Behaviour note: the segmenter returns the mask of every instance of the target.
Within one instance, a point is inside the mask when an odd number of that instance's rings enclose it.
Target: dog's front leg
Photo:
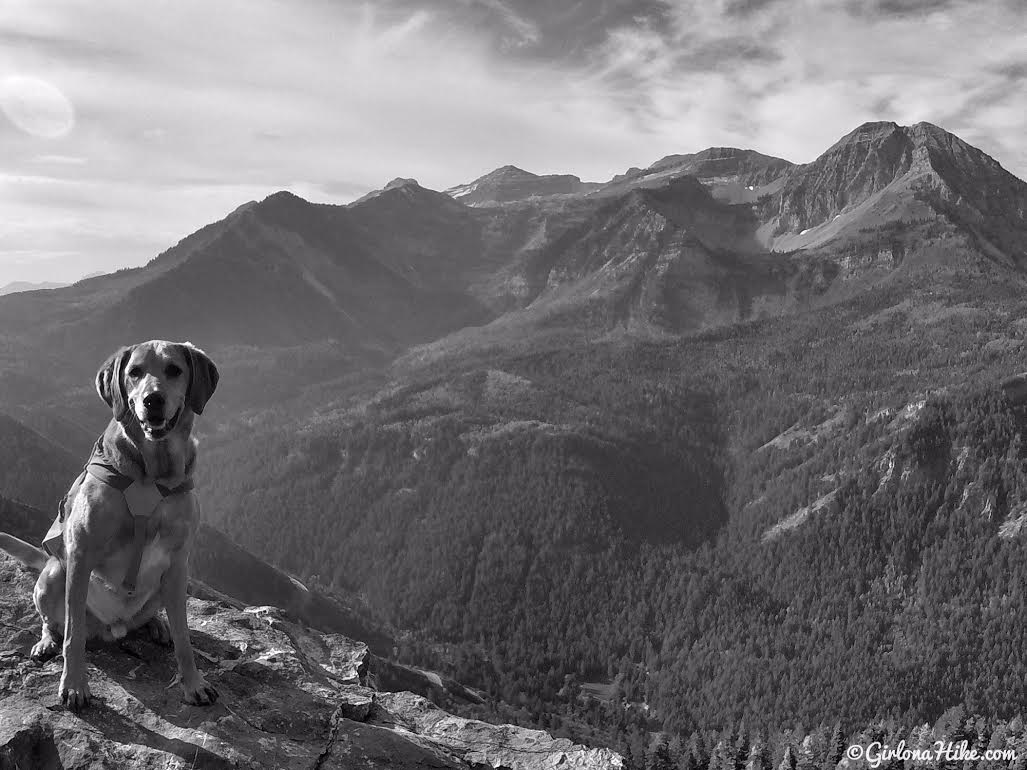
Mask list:
[[[65,627],[63,647],[64,665],[59,690],[60,699],[72,710],[82,709],[89,704],[91,694],[89,689],[85,656],[85,644],[87,635],[86,606],[89,582],[93,566],[90,557],[93,549],[88,547],[86,534],[83,527],[69,527],[66,536],[67,561],[65,591]]]
[[[215,688],[208,683],[196,667],[189,635],[186,609],[188,581],[186,567],[187,557],[186,550],[182,549],[172,556],[172,564],[164,575],[161,588],[162,597],[166,611],[179,672],[178,678],[183,691],[185,702],[195,705],[210,705],[217,699],[218,694]]]

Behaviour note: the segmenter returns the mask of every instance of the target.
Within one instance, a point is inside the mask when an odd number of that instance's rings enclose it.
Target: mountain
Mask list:
[[[23,503],[56,512],[57,505],[85,464],[85,456],[80,460],[58,445],[5,414],[0,413],[0,434],[4,440],[0,442],[0,494]]]
[[[224,368],[225,398],[264,404],[292,395],[299,386],[373,368],[415,342],[428,341],[454,329],[491,318],[488,309],[469,292],[461,274],[477,270],[477,228],[471,211],[436,192],[402,187],[354,207],[314,205],[284,192],[239,208],[224,219],[188,237],[141,268],[120,271],[49,292],[12,294],[0,301],[0,406],[11,411],[43,404],[95,415],[89,431],[102,430],[101,411],[89,383],[100,361],[127,341],[155,338],[197,340]],[[384,223],[398,219],[406,223],[407,231]],[[72,405],[66,397],[73,386],[78,386]]]
[[[13,293],[30,291],[43,290],[58,288],[68,285],[68,284],[56,282],[36,282],[16,281],[0,286],[0,296]]]
[[[794,165],[788,161],[749,150],[721,147],[708,149],[692,154],[666,156],[644,169],[633,169],[613,179],[602,188],[601,194],[607,195],[643,187],[658,187],[671,180],[686,176],[694,177],[709,188],[714,197],[729,203],[752,203],[764,195],[775,192],[780,186],[780,181]]]
[[[498,204],[538,197],[585,193],[600,188],[599,184],[582,182],[578,177],[565,174],[537,175],[508,164],[469,183],[451,188],[444,192],[468,205],[481,205]]]
[[[978,247],[990,257],[1022,267],[1025,254],[1022,245],[1024,212],[1027,208],[1027,186],[984,153],[929,122],[903,128],[893,123],[866,123],[840,140],[812,163],[791,170],[766,222],[774,248],[810,248],[859,230],[926,220],[948,220],[968,230],[978,241]]]
[[[597,188],[551,197],[489,199],[488,207],[544,224],[539,233],[557,232],[524,259],[505,268],[507,282],[518,282],[524,312],[499,318],[476,335],[486,344],[525,332],[525,325],[565,323],[594,330],[619,326],[652,333],[678,332],[801,310],[853,296],[872,285],[920,270],[983,269],[981,261],[1020,268],[1027,187],[986,155],[930,123],[905,128],[892,123],[870,123],[855,129],[810,164],[797,165],[749,150],[711,148],[695,154],[668,156],[644,170],[634,169]],[[465,349],[469,335],[461,333],[450,341],[428,346],[429,356],[441,349]],[[502,180],[511,172],[502,169],[494,175]]]
[[[662,187],[685,176],[697,178],[716,199],[727,204],[751,204],[760,222],[756,236],[768,250],[783,251],[814,248],[859,232],[899,223],[907,224],[941,217],[966,227],[990,256],[1016,262],[1022,257],[1022,222],[1027,198],[1023,182],[1004,170],[993,158],[929,122],[904,127],[888,121],[862,124],[809,164],[798,165],[753,151],[734,148],[709,148],[698,153],[666,156],[645,169],[634,168],[607,183],[579,186],[569,182],[547,193],[538,180],[578,179],[574,177],[539,177],[509,165],[446,192],[471,205],[511,204],[547,196],[602,197],[621,196],[637,189]]]
[[[10,295],[0,302],[0,328],[13,347],[0,349],[1,406],[10,411],[29,408],[47,394],[54,403],[124,339],[159,337],[202,340],[228,367],[233,398],[266,405],[311,384],[278,363],[285,357],[323,383],[380,367],[415,344],[431,345],[451,332],[485,326],[476,336],[485,342],[560,324],[591,334],[619,327],[674,333],[797,311],[849,297],[898,274],[938,267],[978,270],[979,259],[1020,270],[1025,186],[986,155],[934,126],[862,125],[809,164],[798,166],[748,150],[713,148],[691,155],[670,156],[600,187],[504,168],[479,179],[482,201],[430,191],[404,178],[348,206],[314,205],[286,192],[248,203],[137,269],[126,270],[53,291]],[[595,256],[617,252],[638,233],[634,259],[622,263]],[[45,357],[65,363],[43,379],[31,363]],[[274,388],[239,390],[256,376],[276,379]],[[644,309],[627,312],[623,291],[633,292]],[[573,253],[594,248],[588,261]]]
[[[278,193],[258,203],[247,205],[220,222],[189,237],[144,267],[95,278],[45,296],[15,294],[0,304],[5,333],[22,332],[31,327],[44,339],[66,344],[71,339],[89,340],[90,349],[115,343],[108,329],[118,329],[121,339],[149,337],[159,330],[165,338],[203,337],[215,344],[293,344],[314,339],[335,339],[359,349],[380,349],[430,337],[475,320],[480,310],[472,299],[444,286],[445,273],[437,280],[424,280],[435,271],[423,262],[439,254],[425,254],[416,239],[400,240],[366,222],[352,208],[314,205],[287,193]],[[450,201],[435,193],[435,208]],[[412,277],[410,265],[418,265],[423,272]],[[73,327],[67,327],[68,317],[77,319]]]
[[[732,203],[752,202],[762,195],[777,188],[773,185],[793,164],[781,159],[763,155],[755,151],[732,148],[709,148],[694,154],[666,156],[645,169],[633,168],[605,183],[586,183],[571,175],[536,175],[513,166],[501,167],[471,182],[448,189],[445,193],[470,206],[492,206],[547,198],[573,196],[610,196],[621,195],[635,189],[661,186],[684,175],[696,177],[710,188],[716,197]]]
[[[12,293],[62,288],[71,284],[59,282],[38,282],[16,281],[0,286],[0,296]],[[79,281],[83,281],[104,274],[101,272],[93,272],[82,277]]]

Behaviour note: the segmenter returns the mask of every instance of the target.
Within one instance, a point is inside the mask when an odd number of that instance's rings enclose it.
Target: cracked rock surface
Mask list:
[[[57,690],[63,660],[59,657],[41,666],[27,657],[38,636],[38,621],[31,598],[35,575],[0,553],[0,768],[23,770],[125,768],[168,770],[214,768],[507,768],[511,770],[604,768],[622,768],[621,757],[606,749],[588,749],[538,730],[492,725],[451,715],[423,695],[440,702],[471,696],[470,691],[408,667],[398,666],[371,655],[366,645],[339,634],[323,634],[292,622],[275,607],[248,607],[242,610],[221,602],[189,599],[189,625],[199,667],[221,695],[211,708],[183,704],[178,686],[169,686],[176,672],[172,651],[136,634],[118,643],[90,643],[87,653],[94,704],[78,715],[60,706]],[[382,691],[391,681],[424,693]]]

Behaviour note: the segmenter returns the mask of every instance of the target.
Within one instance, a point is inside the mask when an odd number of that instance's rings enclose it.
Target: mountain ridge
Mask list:
[[[545,178],[512,166],[499,168],[497,179],[529,184],[527,197],[472,206],[406,178],[396,178],[382,190],[346,206],[311,203],[285,191],[248,203],[185,238],[146,264],[51,291],[13,294],[0,299],[0,328],[15,347],[0,352],[8,394],[0,406],[15,411],[47,391],[56,396],[64,384],[42,381],[29,362],[47,358],[47,369],[80,383],[92,367],[127,338],[175,337],[204,340],[233,373],[274,366],[261,349],[291,350],[331,378],[382,366],[418,345],[432,346],[449,335],[488,342],[532,328],[585,324],[574,333],[599,334],[625,326],[649,334],[684,333],[806,309],[853,296],[910,271],[1011,269],[1012,281],[1022,280],[1027,186],[985,155],[938,127],[877,122],[857,127],[810,164],[797,165],[750,150],[711,148],[692,155],[668,156],[652,165],[664,177],[616,179],[607,190],[589,187],[545,196],[530,186]],[[667,221],[659,227],[709,252],[716,263],[734,267],[705,272],[699,282],[688,276],[651,240],[637,273],[650,308],[590,310],[603,296],[613,296],[618,279],[609,272],[550,272],[570,259],[558,251],[613,234],[606,212],[648,200]],[[278,392],[284,392],[293,380],[280,371]],[[75,407],[82,408],[89,394],[81,390]],[[225,379],[245,388],[246,376]],[[714,298],[689,305],[691,295]],[[630,197],[645,189],[650,198]]]

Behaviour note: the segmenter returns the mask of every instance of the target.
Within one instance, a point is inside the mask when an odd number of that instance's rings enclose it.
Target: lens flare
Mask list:
[[[50,139],[64,137],[72,130],[75,121],[74,108],[69,99],[53,84],[35,77],[17,75],[4,77],[0,82],[0,109],[13,125],[31,135]]]

